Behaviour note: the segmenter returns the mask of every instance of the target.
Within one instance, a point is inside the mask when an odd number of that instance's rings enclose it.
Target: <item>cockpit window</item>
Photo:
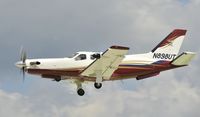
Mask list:
[[[67,58],[73,58],[77,55],[79,54],[77,53],[76,53],[71,56]]]
[[[78,61],[79,60],[85,60],[86,58],[86,54],[81,54],[79,55],[74,59]]]

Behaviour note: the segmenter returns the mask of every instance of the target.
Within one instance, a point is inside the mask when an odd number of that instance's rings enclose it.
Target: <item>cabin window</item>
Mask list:
[[[96,59],[93,57],[93,53],[90,57],[91,61],[92,60]]]
[[[86,54],[82,54],[78,55],[75,59],[76,60],[85,60],[86,58]]]

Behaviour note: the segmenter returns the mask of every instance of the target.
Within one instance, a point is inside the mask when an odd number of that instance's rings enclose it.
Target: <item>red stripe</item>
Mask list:
[[[172,32],[161,42],[151,51],[154,52],[157,48],[162,47],[166,45],[171,43],[173,41],[178,37],[182,36],[186,34],[187,30],[180,29],[176,29]]]

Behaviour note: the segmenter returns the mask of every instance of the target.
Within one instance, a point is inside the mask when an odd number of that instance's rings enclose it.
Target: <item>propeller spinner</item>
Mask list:
[[[15,64],[18,68],[20,68],[23,75],[23,82],[25,79],[25,71],[27,66],[26,65],[27,54],[26,53],[23,49],[24,48],[21,48],[20,55],[21,55],[20,60],[20,61]]]

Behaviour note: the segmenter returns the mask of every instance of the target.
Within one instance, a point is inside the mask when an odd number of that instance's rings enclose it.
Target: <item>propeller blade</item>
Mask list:
[[[23,56],[22,62],[23,60],[23,63],[25,63],[27,56],[25,50],[22,56]]]
[[[22,68],[23,76],[23,83],[25,80],[25,67]]]
[[[24,64],[27,58],[27,55],[25,50],[24,52],[23,45],[20,50],[20,57],[21,55],[20,59]]]
[[[21,72],[23,76],[23,83],[25,81],[25,77],[26,63],[27,55],[23,48],[23,45],[20,50],[20,62],[21,60],[24,65],[21,69]]]
[[[20,69],[20,73],[22,76],[23,84],[25,80],[25,67],[23,67]]]
[[[20,51],[20,59],[22,62],[23,56],[22,58],[23,52],[23,46],[21,46]]]

